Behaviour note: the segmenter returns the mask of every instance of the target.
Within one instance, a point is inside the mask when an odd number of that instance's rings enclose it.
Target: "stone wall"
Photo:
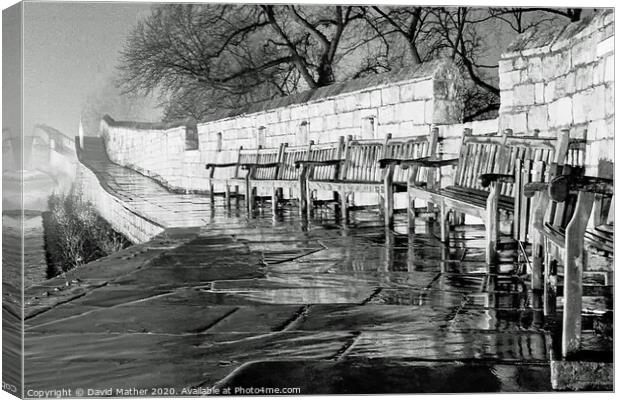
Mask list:
[[[569,128],[573,137],[583,137],[585,131],[588,142],[587,155],[587,173],[607,177],[613,176],[614,97],[614,10],[608,9],[582,21],[564,26],[532,31],[522,35],[504,53],[499,62],[501,101],[499,129],[511,128],[516,132],[531,132],[538,128],[542,135],[556,135],[560,129]]]
[[[158,224],[142,217],[126,207],[121,200],[104,190],[95,174],[87,167],[78,161],[77,167],[76,186],[82,195],[84,200],[91,202],[96,208],[102,217],[109,222],[113,229],[123,234],[134,244],[144,243],[164,231],[164,228]]]
[[[106,115],[101,121],[100,128],[100,133],[104,138],[108,155],[113,162],[133,169],[156,179],[165,186],[172,190],[179,191],[199,191],[207,187],[205,163],[198,149],[191,145],[195,128],[189,125],[140,123],[117,121]]]
[[[450,60],[436,60],[415,67],[345,82],[233,110],[220,111],[197,125],[198,146],[196,150],[187,150],[188,127],[184,125],[172,125],[116,121],[107,115],[101,120],[100,133],[104,138],[108,155],[113,162],[131,168],[156,179],[167,187],[179,191],[204,191],[208,189],[206,162],[233,162],[240,146],[247,148],[276,147],[285,142],[291,145],[307,144],[310,139],[318,143],[338,140],[339,136],[351,135],[360,138],[380,138],[391,132],[393,136],[409,136],[429,133],[432,125],[457,123],[462,120],[463,108],[460,99],[463,81],[457,68]]]

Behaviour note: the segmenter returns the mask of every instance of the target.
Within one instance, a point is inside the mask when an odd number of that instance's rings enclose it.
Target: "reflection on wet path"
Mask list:
[[[213,386],[300,386],[303,393],[455,392],[468,391],[550,391],[547,343],[540,310],[532,308],[532,298],[518,275],[510,252],[501,255],[505,263],[491,270],[484,264],[482,227],[465,226],[454,232],[449,249],[435,238],[433,225],[420,220],[413,235],[406,235],[404,220],[398,218],[395,230],[385,230],[377,213],[353,210],[349,225],[343,228],[329,210],[322,210],[309,225],[295,217],[297,209],[287,207],[274,217],[267,205],[248,221],[239,210],[227,211],[219,200],[200,229],[170,230],[153,241],[101,260],[76,273],[82,288],[62,294],[42,285],[27,294],[26,346],[26,388],[46,389],[61,387],[175,387],[179,396],[183,387]]]

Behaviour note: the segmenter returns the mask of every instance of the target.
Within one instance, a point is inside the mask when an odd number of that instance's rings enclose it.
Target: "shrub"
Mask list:
[[[49,212],[45,218],[46,234],[46,245],[48,253],[48,264],[52,264],[48,270],[48,277],[54,276],[99,258],[116,252],[130,245],[129,241],[121,234],[113,230],[109,224],[101,217],[97,213],[92,204],[84,201],[79,194],[72,191],[66,194],[54,194],[49,197],[48,202]]]

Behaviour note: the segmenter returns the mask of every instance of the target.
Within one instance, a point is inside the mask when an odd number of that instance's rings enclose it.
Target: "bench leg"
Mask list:
[[[582,273],[586,264],[587,254],[584,248],[584,237],[587,223],[591,213],[595,193],[579,192],[575,209],[575,214],[567,226],[565,236],[564,260],[565,264],[564,277],[564,300],[562,350],[562,355],[566,357],[578,351],[580,346],[581,332],[582,288]]]
[[[550,255],[545,251],[544,276],[543,299],[544,315],[547,316],[556,314],[557,294],[557,260],[551,260]]]
[[[254,209],[255,195],[254,187],[253,189],[250,185],[246,185],[246,203],[248,215],[251,217],[253,213]]]
[[[384,183],[384,203],[385,207],[384,212],[384,223],[386,227],[391,228],[394,226],[394,190],[391,177],[387,178],[386,176]]]
[[[485,259],[487,264],[491,265],[496,263],[498,258],[497,251],[497,247],[499,236],[499,224],[497,186],[498,185],[492,184],[490,192],[487,199],[485,224],[486,232],[486,254]]]
[[[227,183],[225,186],[225,200],[227,208],[230,208],[231,204],[231,200],[230,187]]]
[[[214,205],[214,186],[213,184],[210,184],[209,189],[209,196],[211,205]]]
[[[532,290],[539,291],[543,289],[544,282],[543,267],[543,254],[544,250],[541,244],[538,239],[534,239],[532,245],[532,275],[531,279],[532,285]]]
[[[348,210],[347,197],[347,193],[345,192],[341,192],[340,194],[339,192],[340,202],[340,211],[342,220],[345,225],[348,223]]]
[[[300,216],[302,219],[307,217],[308,211],[308,197],[306,181],[305,177],[302,176],[299,181],[299,198]]]
[[[407,194],[408,200],[407,198],[408,203],[407,208],[407,217],[408,229],[409,231],[413,231],[415,227],[415,198],[413,198],[409,193]]]
[[[449,211],[443,201],[440,205],[440,214],[439,218],[440,230],[440,235],[441,241],[445,243],[449,243],[449,220],[448,222],[449,215]]]
[[[272,191],[271,201],[272,205],[272,216],[276,216],[278,208],[278,198],[279,198],[278,194],[278,190],[277,188],[273,188]]]
[[[239,200],[240,194],[239,187],[240,186],[236,185],[234,187],[235,208],[239,209]]]

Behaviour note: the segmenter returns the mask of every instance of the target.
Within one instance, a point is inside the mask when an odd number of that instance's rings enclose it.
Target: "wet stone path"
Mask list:
[[[328,209],[320,212],[309,224],[298,220],[296,208],[287,207],[274,218],[267,204],[251,219],[244,218],[243,209],[228,211],[219,200],[201,227],[171,228],[148,243],[137,245],[73,271],[68,277],[74,283],[65,287],[60,277],[26,290],[26,389],[85,388],[132,388],[173,390],[173,395],[196,394],[215,387],[219,390],[258,387],[299,388],[301,394],[516,391],[550,391],[548,338],[542,328],[542,312],[531,307],[532,301],[509,252],[502,255],[505,262],[491,270],[484,264],[482,227],[462,226],[452,233],[450,247],[438,242],[433,224],[420,220],[413,235],[407,235],[401,218],[394,230],[385,230],[377,213],[355,210],[347,227],[336,222]]]

